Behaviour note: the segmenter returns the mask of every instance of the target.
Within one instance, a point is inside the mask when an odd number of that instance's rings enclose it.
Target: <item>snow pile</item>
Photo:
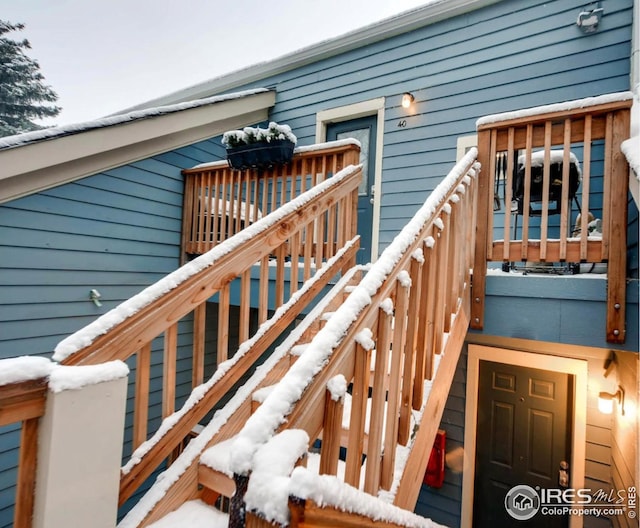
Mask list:
[[[585,108],[597,105],[629,100],[633,100],[633,93],[629,91],[608,94],[576,100],[541,106],[510,112],[495,114],[483,117],[475,121],[478,128],[482,126],[509,120],[525,118],[547,113],[564,112]]]
[[[145,118],[149,118],[226,101],[270,91],[264,88],[249,90],[223,95],[219,95],[202,99],[130,112],[125,114],[117,115],[80,123],[66,125],[0,138],[0,149],[17,147],[44,140],[54,139],[60,137],[109,126],[117,125]]]
[[[128,376],[129,369],[125,363],[117,360],[98,365],[84,366],[61,366],[44,357],[30,356],[24,356],[0,360],[0,386],[8,384],[21,382],[43,378],[47,378],[49,390],[56,393],[66,390],[76,390],[91,385],[122,378]]]
[[[48,376],[55,365],[48,358],[33,356],[22,356],[0,360],[0,386],[43,378]]]
[[[291,475],[289,493],[303,499],[311,499],[320,506],[331,506],[343,511],[362,515],[371,518],[376,521],[386,521],[413,528],[436,528],[442,526],[428,519],[419,516],[415,514],[379,500],[373,496],[358,490],[351,486],[347,485],[336,477],[325,475],[317,475],[302,467],[297,467]]]
[[[247,510],[258,509],[268,520],[283,524],[287,523],[289,517],[288,500],[290,493],[290,475],[297,461],[306,454],[309,443],[308,434],[303,430],[286,429],[273,437],[259,448],[256,452],[253,459],[253,467],[244,499]]]
[[[153,302],[200,272],[214,265],[223,257],[248,242],[258,237],[263,232],[276,225],[285,217],[303,208],[305,204],[336,186],[351,175],[358,167],[350,165],[332,177],[317,185],[231,237],[208,252],[198,257],[122,303],[77,332],[61,341],[54,350],[53,359],[60,362],[85,347],[90,345],[93,341]]]
[[[337,402],[344,399],[347,392],[347,381],[344,375],[340,374],[331,378],[327,383],[327,390],[329,391],[332,400]]]
[[[174,528],[178,527],[201,528],[227,528],[229,520],[228,514],[223,513],[211,506],[199,500],[192,500],[183,504],[176,510],[170,513],[158,521],[150,524],[148,528]]]
[[[129,369],[125,363],[119,360],[115,360],[109,362],[95,365],[79,366],[68,366],[56,365],[50,374],[49,383],[50,390],[55,393],[67,390],[77,390],[87,386],[128,377]]]

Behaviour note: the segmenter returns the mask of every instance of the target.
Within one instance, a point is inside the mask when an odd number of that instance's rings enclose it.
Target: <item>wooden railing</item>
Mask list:
[[[351,139],[296,149],[293,159],[289,164],[266,171],[254,169],[240,171],[231,169],[226,161],[207,164],[183,171],[185,182],[183,217],[183,252],[187,255],[196,255],[204,253],[242,229],[297,197],[306,190],[320,183],[349,165],[359,163],[359,145]],[[348,232],[355,232],[356,218],[345,217],[347,224],[340,224],[337,220],[337,206],[333,205],[325,214],[301,231],[300,236],[293,238],[284,255],[277,256],[290,258],[294,269],[299,260],[303,259],[305,281],[310,275],[310,267],[314,261],[319,266],[322,261],[332,257]]]
[[[277,208],[197,258],[60,343],[56,349],[54,359],[68,365],[82,365],[103,363],[114,359],[127,360],[135,356],[133,447],[137,448],[122,474],[120,502],[124,502],[137,488],[183,441],[197,424],[233,387],[280,335],[313,300],[332,277],[354,265],[359,241],[355,231],[357,191],[361,175],[361,166],[350,165],[329,177],[317,175],[313,181],[314,186],[289,200],[286,206]],[[228,362],[229,334],[230,325],[239,324],[239,341],[244,343],[250,336],[249,319],[252,291],[257,286],[250,273],[259,264],[257,295],[261,312],[268,302],[269,270],[276,275],[276,298],[272,305],[274,310],[293,298],[294,302],[271,330],[253,335],[256,339],[249,351],[238,351]],[[291,247],[296,247],[305,236],[324,241],[329,247],[309,270],[322,278],[302,295],[296,290],[298,265],[307,268],[292,257],[290,263],[283,258]],[[176,412],[178,324],[184,324],[192,336],[193,348],[185,353],[192,355],[192,388],[199,387],[197,399],[193,396]],[[149,397],[152,350],[160,346],[162,370],[162,418],[168,418],[148,441],[148,425],[154,417],[149,415]],[[215,383],[203,384],[207,303],[217,294],[217,370],[214,374]],[[230,321],[231,285],[240,282],[239,321]],[[339,148],[343,162],[354,158],[359,149],[354,145]],[[313,152],[318,168],[328,170],[329,164],[317,161],[322,158],[322,149]],[[321,267],[328,255],[333,256],[331,273],[327,275]],[[262,174],[263,183],[278,178],[277,172]],[[329,146],[328,160],[335,160],[335,150]],[[288,273],[291,289],[283,287]],[[266,306],[259,322],[266,319]],[[332,161],[331,171],[338,166]]]
[[[376,497],[381,490],[394,489],[394,504],[404,509],[413,510],[468,326],[470,277],[473,255],[476,160],[476,149],[472,149],[436,189],[424,205],[374,264],[344,302],[328,319],[326,323],[238,434],[233,450],[238,460],[246,461],[268,437],[284,429],[303,429],[311,440],[321,439],[319,473],[338,475],[340,446],[347,449],[344,467],[344,485],[359,489],[362,473],[363,491]],[[411,449],[403,468],[398,474],[395,459],[398,446]],[[342,416],[344,408],[341,398],[351,398],[351,410],[348,429],[344,431]],[[342,387],[352,387],[351,391],[341,396],[328,386],[342,377]],[[411,413],[421,410],[423,418],[416,433],[412,430]],[[246,474],[247,468],[241,464],[233,470],[239,475]],[[337,526],[353,526],[353,522],[341,521]],[[261,511],[258,504],[250,504],[253,511]],[[267,521],[276,520],[265,514]]]
[[[481,119],[478,123],[478,158],[483,167],[479,182],[476,252],[473,283],[472,328],[483,328],[485,281],[487,262],[522,263],[525,270],[533,265],[559,263],[562,270],[577,271],[581,263],[606,263],[608,284],[606,334],[608,342],[623,343],[625,335],[626,241],[628,178],[629,168],[619,146],[629,136],[631,93],[606,96]]]
[[[47,390],[47,380],[45,376],[44,378],[8,383],[0,386],[0,427],[15,423],[21,423],[20,445],[18,461],[13,526],[17,528],[31,528],[35,496],[36,468],[38,440],[39,418],[44,415]],[[0,369],[5,368],[6,363],[0,362]]]

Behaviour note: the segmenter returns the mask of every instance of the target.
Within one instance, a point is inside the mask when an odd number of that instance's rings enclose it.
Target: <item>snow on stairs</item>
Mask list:
[[[267,367],[267,363],[258,369],[239,391],[245,393],[239,408],[229,410],[230,417],[201,452],[197,466],[197,486],[201,488],[200,499],[186,501],[161,519],[147,525],[156,528],[190,526],[205,526],[210,527],[227,526],[229,516],[223,511],[228,509],[229,500],[235,491],[236,487],[230,467],[230,448],[235,438],[235,434],[242,428],[246,420],[256,409],[291,366],[304,351],[310,341],[349,294],[362,275],[362,267],[355,267],[348,271],[296,327],[273,354],[281,357],[269,369],[265,375],[263,367]],[[191,436],[196,437],[205,430],[206,426],[193,431]],[[180,465],[180,457],[173,463]],[[306,465],[306,457],[299,462]],[[234,405],[232,400],[228,405]]]

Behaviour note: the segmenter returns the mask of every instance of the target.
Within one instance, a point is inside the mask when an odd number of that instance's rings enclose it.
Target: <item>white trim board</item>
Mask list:
[[[380,213],[382,178],[382,167],[384,136],[384,124],[385,98],[383,97],[320,111],[316,114],[316,143],[326,142],[326,132],[328,124],[346,121],[367,116],[377,115],[377,133],[375,141],[376,163],[373,185],[375,189],[374,196],[372,226],[371,262],[375,262],[378,256]]]
[[[586,435],[587,389],[588,375],[587,361],[575,359],[480,345],[468,344],[467,379],[465,413],[464,458],[462,491],[461,528],[472,528],[473,492],[475,473],[476,427],[479,362],[483,360],[512,365],[535,368],[574,375],[574,396],[572,448],[570,469],[571,468],[570,480],[573,488],[583,488],[585,481]],[[579,516],[570,516],[569,528],[581,528],[583,519]]]
[[[0,150],[0,203],[15,199],[142,159],[216,136],[227,130],[259,122],[267,118],[269,109],[275,102],[275,92],[266,90],[262,92],[151,117],[131,120],[113,125],[89,129],[68,135],[64,135]]]

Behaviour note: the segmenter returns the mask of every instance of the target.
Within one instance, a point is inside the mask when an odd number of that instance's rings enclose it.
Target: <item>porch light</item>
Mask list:
[[[606,392],[600,392],[598,398],[598,410],[604,414],[612,414],[613,411],[614,401],[619,405],[621,410],[621,414],[624,415],[624,389],[620,386],[618,386],[618,390],[614,394]]]
[[[414,101],[415,99],[414,95],[408,92],[405,92],[402,97],[402,107],[405,108],[409,108]]]

